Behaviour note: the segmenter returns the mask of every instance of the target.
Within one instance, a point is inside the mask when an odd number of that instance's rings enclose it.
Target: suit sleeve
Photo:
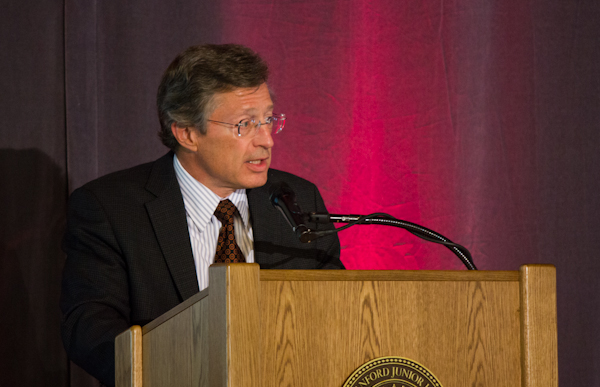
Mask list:
[[[114,385],[114,340],[117,335],[129,328],[129,308],[128,278],[123,258],[109,221],[100,203],[93,193],[81,187],[73,193],[69,201],[67,220],[67,230],[63,243],[67,258],[63,274],[60,305],[63,316],[61,329],[63,342],[69,358],[103,383],[110,386]]]

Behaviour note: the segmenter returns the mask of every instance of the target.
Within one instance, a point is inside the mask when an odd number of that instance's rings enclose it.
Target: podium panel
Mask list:
[[[342,386],[347,378],[364,363],[383,356],[399,356],[413,360],[429,369],[445,387],[470,385],[539,387],[558,386],[557,364],[555,268],[547,265],[525,265],[518,271],[416,271],[260,270],[257,264],[217,264],[210,267],[210,287],[144,327],[142,331],[140,360],[136,362],[122,353],[117,358],[117,386],[264,386],[302,386],[321,387]],[[134,348],[133,334],[126,332],[117,338],[117,348]]]

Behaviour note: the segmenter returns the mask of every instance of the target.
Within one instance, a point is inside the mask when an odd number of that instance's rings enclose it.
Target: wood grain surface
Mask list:
[[[260,270],[257,264],[217,264],[210,267],[210,294],[207,289],[144,327],[130,330],[117,337],[117,386],[141,387],[141,369],[136,359],[143,358],[143,387],[160,386],[260,387],[299,386],[324,387],[340,386],[361,364],[385,355],[406,357],[427,367],[445,387],[482,386],[557,387],[556,304],[555,268],[547,265],[525,265],[520,272],[416,271],[387,272],[343,271],[294,271]]]
[[[209,289],[207,288],[189,298],[175,307],[150,322],[142,327],[143,334],[146,334],[155,328],[171,319],[171,318],[184,311],[201,300],[209,295]]]
[[[521,384],[519,302],[519,282],[440,281],[436,282],[404,281],[400,282],[380,281],[261,281],[262,345],[263,351],[262,374],[263,386],[341,386],[349,375],[363,363],[381,356],[402,356],[420,363],[429,369],[445,387],[456,386],[517,386]]]
[[[544,265],[528,265],[522,267],[520,271],[522,278],[521,284],[522,320],[522,347],[523,387],[535,387],[558,386],[557,353],[557,326],[556,303],[556,272],[554,266]]]
[[[515,282],[520,280],[519,271],[468,271],[464,270],[456,271],[431,271],[421,270],[417,271],[367,270],[262,270],[260,276],[260,281],[506,281]]]
[[[260,289],[260,283],[259,278],[260,268],[258,264],[215,264],[210,267],[210,286],[211,290],[210,303],[210,387],[238,386],[257,387],[262,386],[260,375],[261,350],[260,345],[260,309],[259,305]]]
[[[208,298],[202,298],[188,308],[178,312],[162,323],[147,330],[143,337],[143,356],[144,370],[143,377],[144,387],[167,386],[199,386],[201,381],[208,381]]]
[[[143,383],[142,354],[142,330],[139,325],[135,325],[128,330],[118,335],[115,341],[115,381],[117,386],[122,387],[142,387]]]
[[[227,386],[228,380],[228,374],[227,343],[228,339],[227,334],[227,300],[229,272],[227,265],[216,264],[209,267],[209,286],[210,290],[209,305],[209,320],[208,324],[209,330],[208,342],[209,386],[213,386],[218,387]]]
[[[230,264],[229,268],[228,319],[228,352],[229,380],[227,386],[262,387],[260,372],[261,357],[260,336],[261,332],[260,309],[259,299],[260,295],[260,268],[258,264]]]

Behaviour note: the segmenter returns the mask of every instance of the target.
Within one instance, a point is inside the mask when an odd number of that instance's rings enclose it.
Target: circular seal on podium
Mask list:
[[[342,387],[443,387],[437,379],[426,367],[410,359],[394,356],[376,358],[362,365],[351,374]]]

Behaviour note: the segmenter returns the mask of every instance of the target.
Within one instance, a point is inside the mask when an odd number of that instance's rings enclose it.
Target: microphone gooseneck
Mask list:
[[[303,213],[296,202],[296,194],[286,183],[282,182],[276,185],[272,185],[270,191],[270,199],[273,206],[279,210],[302,243],[308,243],[318,238],[336,233],[358,224],[378,224],[402,228],[419,237],[430,242],[441,244],[451,250],[463,263],[470,270],[477,270],[470,253],[468,249],[452,241],[438,233],[425,227],[409,222],[398,219],[386,213],[375,213],[367,215],[343,215],[335,214]],[[309,222],[316,223],[347,223],[347,225],[332,230],[316,231],[311,230],[304,224]]]
[[[353,215],[323,214],[311,213],[307,215],[309,221],[319,223],[347,223],[347,225],[334,230],[320,231],[312,232],[314,239],[344,230],[358,224],[377,224],[402,228],[416,236],[427,241],[444,245],[454,253],[463,263],[468,270],[477,270],[469,250],[465,247],[452,241],[440,234],[423,226],[410,222],[398,219],[386,213],[375,213],[367,215]]]

